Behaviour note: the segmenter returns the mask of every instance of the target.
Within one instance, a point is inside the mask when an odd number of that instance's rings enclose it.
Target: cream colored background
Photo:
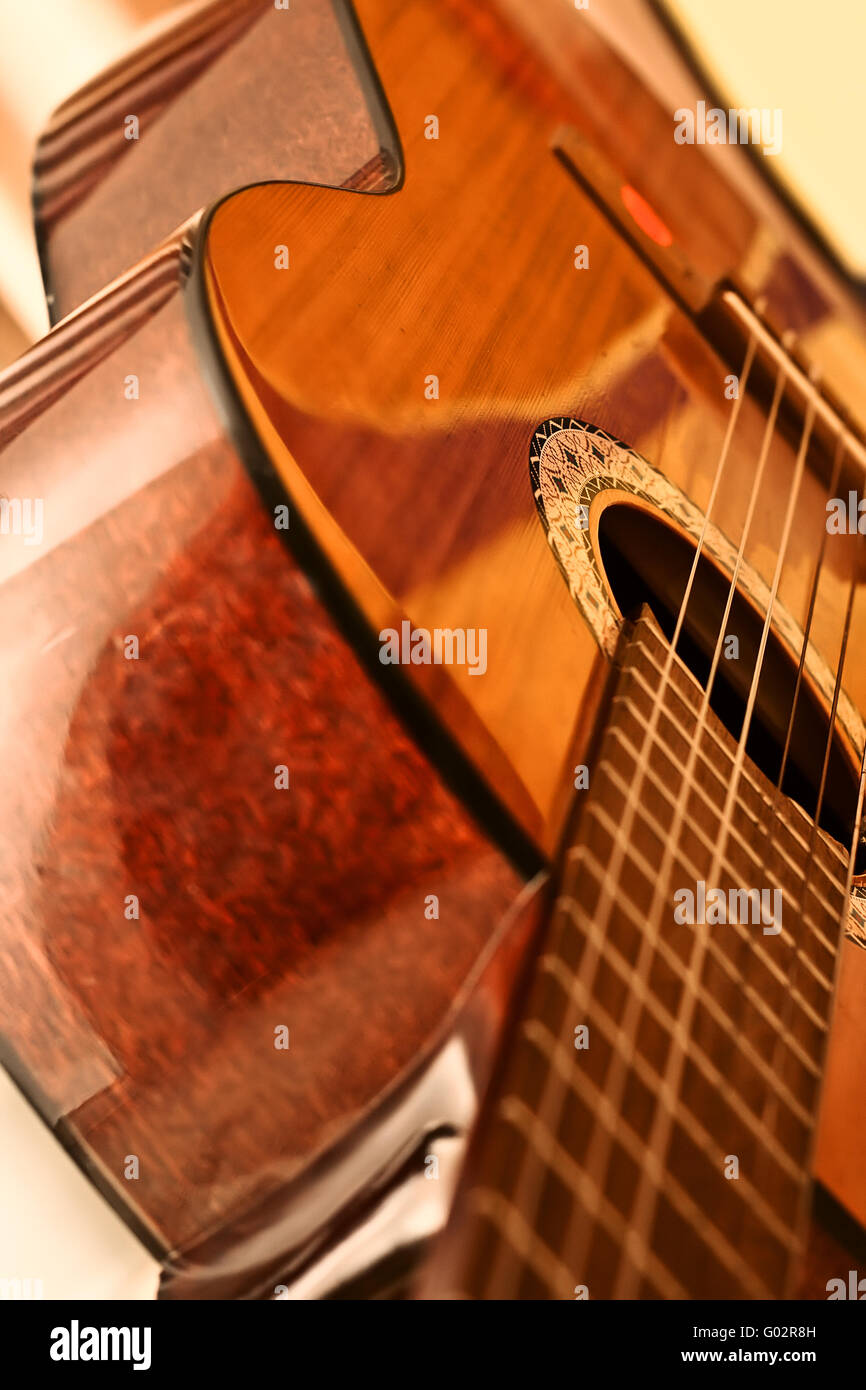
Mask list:
[[[30,166],[35,141],[56,105],[123,53],[146,28],[165,22],[165,13],[177,7],[168,0],[0,0],[0,365],[46,331],[48,322],[32,230],[30,207]]]
[[[39,1280],[44,1299],[147,1299],[155,1297],[159,1274],[158,1264],[102,1198],[4,1072],[0,1068],[0,1279]]]
[[[836,249],[862,276],[866,276],[866,182],[864,178],[863,99],[866,94],[866,0],[666,0],[669,10],[691,34],[720,90],[730,94],[731,105],[783,111],[783,149],[771,162],[780,166],[792,192],[807,208]]]

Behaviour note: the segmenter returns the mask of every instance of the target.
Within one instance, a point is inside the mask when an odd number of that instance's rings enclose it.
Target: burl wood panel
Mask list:
[[[180,1247],[225,1223],[288,1180],[361,1113],[428,1039],[519,882],[397,722],[384,696],[372,686],[284,544],[214,415],[188,335],[176,259],[117,339],[93,338],[89,370],[70,385],[63,375],[98,319],[99,304],[68,321],[18,367],[6,400],[2,485],[8,496],[44,498],[45,543],[29,548],[21,536],[3,536],[2,662],[6,699],[0,779],[2,806],[2,1020],[4,1059],[67,1142],[141,1220],[159,1248]],[[34,377],[42,395],[40,413],[16,418],[16,401],[33,398]],[[123,1179],[127,1154],[140,1157],[138,1181]],[[290,1050],[275,1050],[274,1028],[290,1028]],[[439,895],[439,920],[425,919],[426,895]],[[290,789],[275,789],[275,767],[290,769]],[[139,898],[140,918],[125,915],[128,894]],[[139,639],[139,659],[124,656],[129,636]],[[139,380],[139,399],[126,399],[132,376]]]

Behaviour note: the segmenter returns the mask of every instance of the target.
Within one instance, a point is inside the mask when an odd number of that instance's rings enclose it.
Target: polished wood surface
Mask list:
[[[725,369],[632,250],[550,153],[556,119],[571,109],[564,94],[557,108],[525,50],[514,50],[506,84],[504,53],[494,45],[482,50],[473,26],[454,7],[380,2],[358,8],[404,144],[405,183],[396,195],[351,197],[315,188],[263,187],[237,195],[218,208],[207,229],[207,271],[217,331],[248,410],[291,492],[357,593],[369,586],[368,613],[377,632],[398,611],[420,626],[487,627],[492,660],[482,681],[464,671],[411,673],[424,687],[529,833],[550,853],[562,828],[575,735],[597,690],[596,647],[553,569],[525,478],[529,439],[541,419],[559,415],[587,419],[635,447],[700,506],[706,504],[731,408],[723,389]],[[797,619],[806,620],[812,563],[823,534],[824,483],[809,474],[779,598]],[[769,581],[780,530],[778,505],[793,469],[796,446],[775,439],[746,556]],[[714,521],[736,540],[763,430],[763,412],[748,405]],[[816,643],[833,667],[855,547],[842,544],[829,555],[813,621]],[[864,673],[852,665],[846,674],[855,700],[862,698]],[[439,112],[440,139],[425,139],[425,115]],[[588,270],[574,269],[574,245],[591,247]],[[526,576],[519,605],[506,598],[514,574]],[[275,247],[287,246],[292,266],[276,268]],[[861,641],[863,613],[858,603],[851,647]],[[440,397],[427,399],[425,382],[436,375]]]
[[[144,96],[156,119],[136,150],[88,151],[78,186],[75,155],[89,121],[103,127],[135,71],[126,67],[61,115],[43,150],[45,263],[66,309],[235,184],[289,176],[377,193],[272,183],[229,196],[167,250],[168,275],[138,266],[118,303],[96,299],[5,379],[4,490],[42,490],[57,528],[38,566],[19,554],[4,582],[9,682],[17,703],[7,726],[3,931],[12,982],[3,995],[5,1059],[44,1113],[160,1253],[187,1251],[260,1216],[375,1104],[431,1036],[524,877],[484,821],[470,812],[369,673],[383,626],[484,627],[489,633],[489,670],[478,680],[459,668],[412,668],[405,674],[539,862],[554,859],[574,808],[573,766],[591,746],[607,665],[561,579],[537,515],[527,464],[533,431],[547,415],[581,416],[624,440],[704,508],[730,416],[723,363],[627,238],[550,150],[557,129],[578,129],[649,200],[708,282],[731,273],[805,349],[847,399],[866,340],[861,315],[792,233],[788,237],[695,149],[672,144],[669,115],[582,16],[514,3],[360,0],[356,8],[403,147],[382,139],[391,122],[338,39],[341,5],[304,10],[290,167],[235,159],[193,133],[224,107],[223,79],[237,88],[232,151],[261,151],[254,58],[265,62],[257,24],[163,45],[144,65]],[[848,1006],[837,1016],[817,1168],[852,1211],[864,1206],[863,1166],[839,1157],[841,1110],[857,1092],[866,1016]],[[779,597],[802,623],[823,531],[825,477],[809,469]],[[774,436],[746,558],[770,581],[797,443]],[[765,403],[747,398],[715,520],[736,542],[766,420]],[[828,557],[812,623],[815,647],[834,669],[858,546],[843,540]],[[325,561],[369,623],[353,646],[340,625]],[[289,499],[293,528],[282,547],[263,499]],[[844,672],[853,703],[866,708],[866,667],[856,658]],[[848,650],[863,651],[862,590],[857,590]],[[306,526],[325,558],[312,569],[296,536]],[[273,788],[274,767],[291,766],[291,793]],[[273,1050],[273,1028],[291,1027],[290,1052]],[[142,639],[142,661],[122,659],[128,634]],[[439,922],[423,916],[428,892],[444,905]],[[142,1160],[135,1185],[123,1178],[129,1153]],[[130,372],[142,383],[137,402],[122,393]],[[123,916],[129,893],[141,900],[140,920]],[[161,101],[166,63],[177,99]],[[579,244],[589,247],[589,269],[574,268]],[[289,90],[276,60],[270,79]]]
[[[601,674],[592,641],[553,568],[526,483],[526,459],[533,430],[547,415],[585,419],[631,444],[702,508],[707,504],[730,413],[722,382],[744,364],[724,362],[707,346],[687,312],[674,305],[636,250],[550,153],[561,120],[594,133],[615,165],[646,194],[705,276],[728,274],[766,296],[772,321],[813,345],[831,323],[858,324],[857,312],[809,286],[809,264],[742,207],[723,179],[709,179],[719,235],[697,249],[690,242],[680,193],[700,152],[686,148],[676,191],[667,197],[653,162],[637,167],[634,134],[599,132],[591,96],[566,85],[561,63],[542,70],[529,44],[508,47],[491,8],[371,2],[357,7],[403,143],[405,183],[388,196],[350,198],[313,188],[253,189],[227,200],[207,223],[206,278],[217,333],[246,409],[305,521],[364,607],[374,631],[406,616],[417,626],[486,627],[494,659],[483,683],[460,671],[410,673],[523,827],[547,855],[556,847],[571,800],[571,769],[582,756],[598,705]],[[846,643],[845,685],[856,706],[864,707],[863,609],[857,538],[822,551],[827,481],[824,463],[810,456],[779,587],[779,600],[796,621],[807,622],[815,564],[823,557],[811,625],[812,642],[833,672]],[[745,554],[767,585],[773,579],[799,440],[774,432]],[[767,403],[747,398],[713,519],[737,545],[767,421]],[[862,1049],[858,1024],[835,1048],[834,1063],[851,1076]],[[669,117],[644,98],[642,114],[658,147],[667,148]],[[849,1173],[842,1182],[849,1207],[862,1206],[862,1194]],[[597,57],[596,37],[574,30],[573,45]],[[572,256],[578,243],[589,247],[589,267],[577,271]],[[831,356],[821,362],[830,383],[845,379]],[[425,121],[432,112],[439,118],[439,140],[426,139]],[[273,250],[288,247],[291,267],[278,270]],[[850,634],[844,632],[851,583],[856,583]],[[439,379],[438,399],[424,394],[431,372]],[[820,1172],[842,1178],[824,1156]]]

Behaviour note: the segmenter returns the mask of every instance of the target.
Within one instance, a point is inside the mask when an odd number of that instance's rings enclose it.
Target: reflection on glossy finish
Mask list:
[[[404,613],[430,626],[489,626],[491,663],[484,682],[436,670],[422,688],[483,777],[542,852],[552,853],[572,797],[571,762],[587,745],[604,667],[554,567],[536,517],[526,468],[532,431],[547,414],[579,414],[632,444],[703,506],[726,422],[717,360],[600,210],[549,155],[548,136],[563,119],[591,132],[710,277],[735,269],[784,313],[808,305],[803,330],[837,326],[827,301],[801,294],[805,273],[693,149],[647,165],[670,119],[583,22],[546,28],[534,6],[521,9],[529,45],[499,23],[492,2],[363,0],[360,12],[408,153],[406,188],[383,199],[304,188],[259,188],[224,202],[208,224],[208,243],[170,248],[68,322],[0,381],[3,492],[45,501],[45,544],[3,536],[2,902],[4,1059],[48,1118],[158,1251],[184,1254],[226,1230],[232,1236],[351,1133],[440,1027],[450,1001],[521,884],[371,683],[304,570],[275,534],[271,506],[281,494],[250,450],[242,464],[225,431],[245,423],[209,343],[189,341],[185,273],[190,259],[244,408],[292,495],[293,525],[303,516],[377,634]],[[73,299],[131,261],[158,238],[226,184],[193,195],[189,158],[170,199],[157,152],[179,132],[167,107],[140,149],[115,157],[49,217],[48,269]],[[340,183],[381,147],[358,94],[335,80],[333,121],[317,110],[309,176]],[[791,449],[773,449],[751,563],[766,576]],[[744,410],[744,439],[719,524],[733,531],[763,421],[758,408]],[[783,600],[801,620],[818,528],[796,537]],[[852,1010],[833,1038],[840,1096],[849,1105],[863,1019]],[[832,573],[815,620],[820,642],[832,649],[847,561]],[[859,1177],[826,1150],[820,1160],[848,1192]],[[49,161],[60,199],[69,191],[57,144]],[[572,255],[586,241],[596,276],[581,278]],[[290,246],[291,272],[276,281],[274,246]],[[243,75],[242,25],[225,48]],[[858,661],[849,688],[862,709],[866,675]],[[428,112],[440,112],[440,141],[424,139]],[[857,606],[853,650],[862,650],[863,614]],[[277,1027],[289,1029],[289,1050],[273,1048]],[[139,1157],[140,1177],[124,1179],[128,1155]],[[440,378],[439,399],[424,397],[428,375]],[[274,787],[275,768],[286,765],[290,789]]]
[[[206,281],[215,328],[247,410],[300,510],[363,603],[375,632],[406,618],[421,628],[485,629],[490,660],[483,681],[464,668],[411,668],[411,673],[523,828],[548,855],[558,844],[573,790],[570,772],[600,695],[595,643],[556,572],[535,514],[528,473],[531,440],[541,421],[552,416],[585,419],[635,448],[701,508],[706,505],[731,410],[722,386],[727,369],[636,252],[550,150],[563,117],[584,123],[587,107],[555,84],[524,47],[485,44],[482,24],[432,0],[365,0],[357,8],[402,138],[406,175],[399,191],[377,197],[292,185],[258,187],[228,198],[206,223]],[[823,532],[825,480],[807,473],[779,597],[797,621],[805,621],[812,568]],[[765,419],[759,402],[748,400],[712,520],[737,542]],[[746,558],[769,585],[780,533],[779,498],[792,477],[797,445],[775,438]],[[833,670],[855,547],[830,551],[811,627]],[[866,693],[866,672],[847,673],[855,701]],[[290,269],[275,266],[273,245],[289,247]],[[427,139],[426,113],[437,112],[438,139]],[[588,266],[575,266],[575,249],[588,247]],[[854,646],[866,616],[856,612]],[[732,195],[719,181],[718,206]]]
[[[353,1128],[294,1181],[247,1211],[238,1227],[219,1230],[167,1260],[159,1297],[175,1299],[275,1296],[291,1297],[362,1296],[400,1282],[420,1251],[444,1226],[469,1134],[490,1081],[515,995],[533,951],[547,904],[545,875],[530,882],[495,930],[434,1037]],[[440,1169],[429,1172],[429,1157],[440,1158]]]

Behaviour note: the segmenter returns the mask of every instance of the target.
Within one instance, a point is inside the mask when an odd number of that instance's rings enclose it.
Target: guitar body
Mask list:
[[[65,163],[80,106],[43,139],[36,195],[43,257],[56,307],[66,311],[116,273],[118,282],[64,322],[2,380],[4,492],[45,497],[49,550],[32,564],[23,546],[5,576],[3,619],[15,710],[7,722],[4,946],[12,967],[2,1006],[7,1066],[170,1271],[166,1296],[258,1293],[304,1263],[381,1190],[438,1117],[417,1116],[372,1158],[364,1145],[377,1117],[392,1116],[478,998],[489,998],[479,1092],[531,957],[542,897],[525,887],[553,875],[574,821],[578,768],[591,766],[627,608],[609,560],[618,534],[648,553],[668,532],[698,545],[761,619],[772,594],[772,642],[798,678],[815,717],[834,721],[840,823],[859,773],[866,691],[859,537],[825,547],[828,485],[859,467],[862,399],[851,390],[866,344],[861,304],[736,151],[675,145],[670,113],[618,52],[616,23],[508,0],[358,0],[353,13],[339,0],[301,16],[297,43],[340,81],[295,83],[297,165],[267,146],[244,163],[236,139],[197,162],[196,130],[238,82],[234,126],[253,125],[253,99],[239,77],[253,55],[274,54],[281,15],[237,5],[152,55],[148,73],[181,72],[138,148],[103,154],[76,185]],[[856,904],[838,959],[839,982],[812,1171],[850,1216],[866,1223],[862,1131],[851,1111],[862,1077],[865,939]],[[794,333],[805,380],[818,367],[827,407],[798,476],[806,387],[786,389],[791,419],[759,387]],[[462,661],[412,660],[404,630],[467,634]],[[89,93],[88,113],[114,110],[123,71]],[[718,283],[736,287],[720,333],[709,308]],[[667,529],[615,532],[617,507]],[[851,444],[834,475],[833,419]],[[797,474],[799,505],[786,526],[785,504]],[[383,661],[385,634],[394,634],[400,659]],[[165,148],[180,150],[166,188]],[[491,986],[490,944],[504,943]]]

